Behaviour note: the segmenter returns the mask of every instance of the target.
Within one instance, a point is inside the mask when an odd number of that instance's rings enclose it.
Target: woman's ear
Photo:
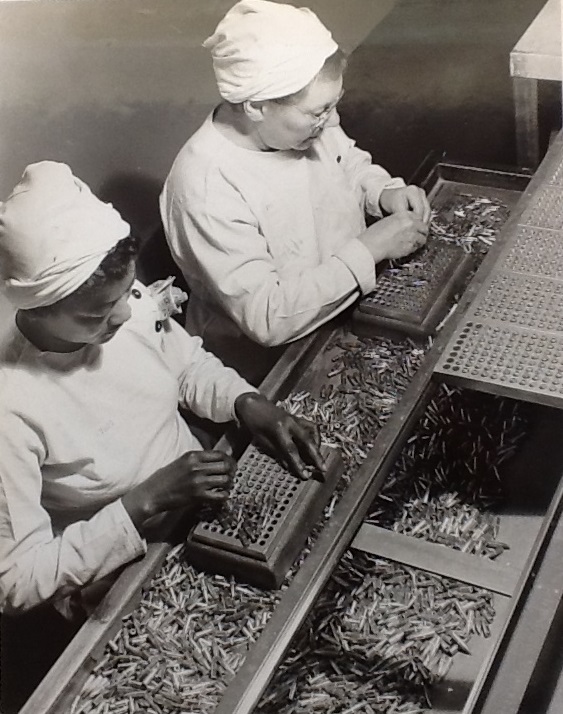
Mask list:
[[[265,102],[261,101],[254,101],[248,100],[243,103],[243,109],[245,114],[251,122],[259,122],[263,121],[263,111]]]

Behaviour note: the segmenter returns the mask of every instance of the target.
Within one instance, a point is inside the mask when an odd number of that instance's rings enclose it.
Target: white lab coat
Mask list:
[[[0,604],[8,611],[21,610],[67,593],[102,577],[146,552],[146,546],[121,503],[120,496],[186,451],[202,449],[177,410],[179,404],[220,423],[234,418],[234,401],[239,394],[255,390],[201,347],[201,339],[189,336],[174,320],[159,322],[156,305],[144,287],[137,282],[131,298],[132,317],[109,342],[100,346],[87,346],[73,353],[40,352],[21,335],[14,324],[0,355]]]
[[[357,237],[365,228],[365,211],[379,216],[379,199],[382,189],[405,186],[401,178],[392,178],[383,168],[372,164],[369,153],[359,150],[339,126],[327,128],[308,151],[254,151],[234,145],[215,128],[211,115],[179,152],[166,181],[160,199],[162,220],[170,249],[191,290],[185,325],[190,333],[202,336],[205,346],[246,376],[261,353],[258,345],[269,347],[286,344],[312,332],[375,287],[375,265],[370,253]]]

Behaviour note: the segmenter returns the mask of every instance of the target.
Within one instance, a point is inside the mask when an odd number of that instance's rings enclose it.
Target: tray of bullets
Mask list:
[[[425,337],[432,334],[449,309],[451,300],[466,278],[474,264],[473,256],[458,245],[431,238],[427,244],[413,255],[399,261],[391,261],[378,276],[376,289],[361,300],[352,314],[352,323],[355,333],[364,336],[372,336],[382,331],[392,331],[407,334],[416,338]]]
[[[324,480],[318,480],[311,471],[309,480],[301,481],[291,474],[274,459],[251,444],[239,459],[233,488],[228,502],[221,511],[199,522],[188,536],[186,554],[190,562],[201,569],[235,577],[248,583],[267,588],[278,588],[299,553],[329,500],[343,470],[343,463],[337,449],[323,445],[321,450],[327,466]]]

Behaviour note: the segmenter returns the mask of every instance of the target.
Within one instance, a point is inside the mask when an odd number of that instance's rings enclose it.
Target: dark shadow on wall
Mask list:
[[[102,184],[98,192],[99,198],[104,201],[109,202],[121,213],[122,217],[130,223],[132,232],[143,241],[152,234],[160,222],[158,199],[162,186],[160,181],[152,177],[136,173],[126,172],[120,172],[113,175]]]
[[[351,56],[345,82],[346,92],[341,109],[342,123],[347,132],[382,165],[394,175],[409,176],[430,151],[446,152],[447,158],[482,166],[516,166],[514,109],[509,64],[510,52],[546,0],[479,0],[448,2],[444,0],[401,0],[394,9],[370,34]],[[540,87],[540,138],[542,153],[546,150],[550,132],[560,126],[561,98],[545,81]]]
[[[114,175],[101,186],[98,196],[103,200],[112,204],[130,225],[132,234],[138,236],[141,246],[137,263],[137,274],[140,281],[147,285],[155,281],[172,275],[176,277],[175,285],[187,291],[187,287],[180,271],[173,259],[166,242],[159,212],[159,196],[162,186],[160,181],[152,177],[140,174],[123,172]]]

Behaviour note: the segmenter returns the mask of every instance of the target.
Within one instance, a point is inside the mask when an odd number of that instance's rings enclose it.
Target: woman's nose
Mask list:
[[[112,327],[116,327],[120,326],[126,322],[130,319],[132,313],[131,308],[127,299],[124,299],[119,301],[112,312],[108,321]]]
[[[337,109],[335,107],[330,113],[325,121],[324,127],[334,127],[340,125],[340,119],[339,114]]]

